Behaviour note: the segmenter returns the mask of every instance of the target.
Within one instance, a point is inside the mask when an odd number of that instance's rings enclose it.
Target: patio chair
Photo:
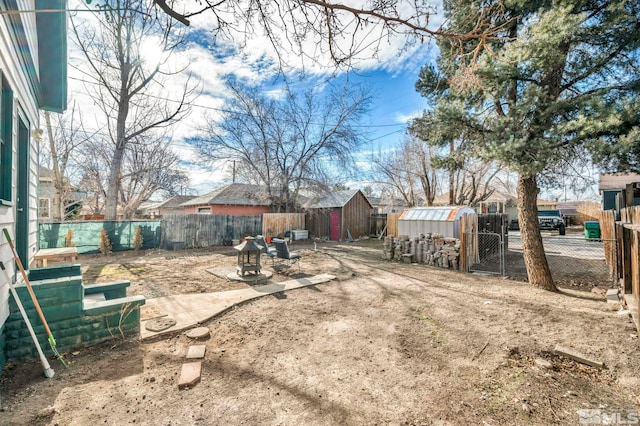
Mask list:
[[[300,266],[298,262],[301,258],[301,255],[295,252],[290,252],[287,244],[286,240],[273,238],[275,239],[272,240],[275,246],[276,250],[276,258],[282,262],[287,260],[291,266],[296,263]]]
[[[262,235],[257,235],[256,238],[256,242],[257,244],[262,246],[263,248],[261,252],[266,255],[272,260],[272,265],[274,262],[275,257],[276,259],[277,253],[276,248],[274,247],[269,247],[265,240],[265,237]]]

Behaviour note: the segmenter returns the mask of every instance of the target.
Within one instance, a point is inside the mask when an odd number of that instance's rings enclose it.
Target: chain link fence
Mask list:
[[[608,285],[615,280],[614,274],[606,261],[605,250],[615,250],[617,240],[587,239],[583,236],[559,236],[553,235],[549,236],[543,235],[543,243],[547,260],[554,280],[558,285],[573,286],[585,286]],[[519,233],[509,233],[509,249],[505,254],[505,274],[514,278],[521,278],[526,279],[527,275],[522,254],[522,242]]]
[[[498,274],[504,275],[504,240],[500,234],[485,231],[476,233],[467,233],[467,248],[466,252],[468,257],[467,263],[469,272],[474,272]],[[477,250],[472,249],[474,245],[477,246]]]

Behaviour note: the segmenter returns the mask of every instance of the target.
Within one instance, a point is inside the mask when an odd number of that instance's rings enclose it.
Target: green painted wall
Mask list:
[[[62,353],[93,345],[108,340],[139,333],[140,325],[140,305],[144,304],[144,296],[126,297],[126,289],[130,282],[120,282],[84,287],[80,273],[80,265],[38,269],[30,271],[30,282],[55,340],[58,351]],[[5,345],[2,349],[2,364],[6,361],[25,361],[39,358],[37,350],[12,295],[10,301],[10,314],[4,326],[0,346]],[[53,355],[46,333],[25,285],[16,285],[16,290],[38,339],[41,347],[46,356]],[[86,294],[99,292],[105,293],[106,301],[88,304],[84,299]]]
[[[6,344],[6,340],[4,334],[4,324],[0,329],[0,372],[2,371],[6,362],[5,350]]]
[[[99,253],[100,231],[104,228],[107,232],[114,252],[133,249],[133,240],[136,227],[141,226],[143,241],[143,249],[159,248],[161,229],[161,221],[84,221],[82,222],[47,223],[40,223],[38,235],[40,249],[65,247],[65,238],[69,229],[73,232],[72,240],[79,253]]]

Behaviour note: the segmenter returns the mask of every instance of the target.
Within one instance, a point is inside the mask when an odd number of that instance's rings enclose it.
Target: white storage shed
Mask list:
[[[448,206],[446,207],[418,207],[405,210],[399,217],[398,226],[398,235],[406,235],[411,238],[418,237],[422,234],[440,234],[445,237],[450,238],[460,238],[460,218],[465,214],[475,214],[475,209],[464,206]]]

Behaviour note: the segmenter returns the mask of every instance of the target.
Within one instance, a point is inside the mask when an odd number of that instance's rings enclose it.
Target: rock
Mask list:
[[[56,407],[52,406],[48,406],[38,412],[37,417],[42,418],[51,416],[58,413],[59,412]]]
[[[553,368],[553,364],[549,361],[541,358],[536,358],[534,361],[535,365],[541,368],[544,368],[549,369]]]
[[[620,289],[615,288],[607,290],[606,294],[607,302],[612,303],[616,303],[620,302],[619,294],[619,290]]]
[[[182,365],[181,373],[179,378],[178,385],[178,389],[184,389],[189,388],[200,382],[201,376],[201,361],[186,363]]]
[[[607,292],[608,289],[609,288],[596,286],[592,288],[591,292],[598,295],[603,296],[605,296]]]
[[[204,345],[191,345],[193,346],[189,346],[188,351],[186,358],[189,359],[199,359],[204,358],[206,350],[206,346]]]
[[[145,329],[152,332],[158,332],[163,331],[175,325],[176,325],[176,321],[171,318],[166,317],[162,318],[159,318],[148,321],[145,325]]]
[[[186,336],[192,339],[204,339],[209,337],[210,335],[210,330],[206,327],[197,327],[185,332]]]

